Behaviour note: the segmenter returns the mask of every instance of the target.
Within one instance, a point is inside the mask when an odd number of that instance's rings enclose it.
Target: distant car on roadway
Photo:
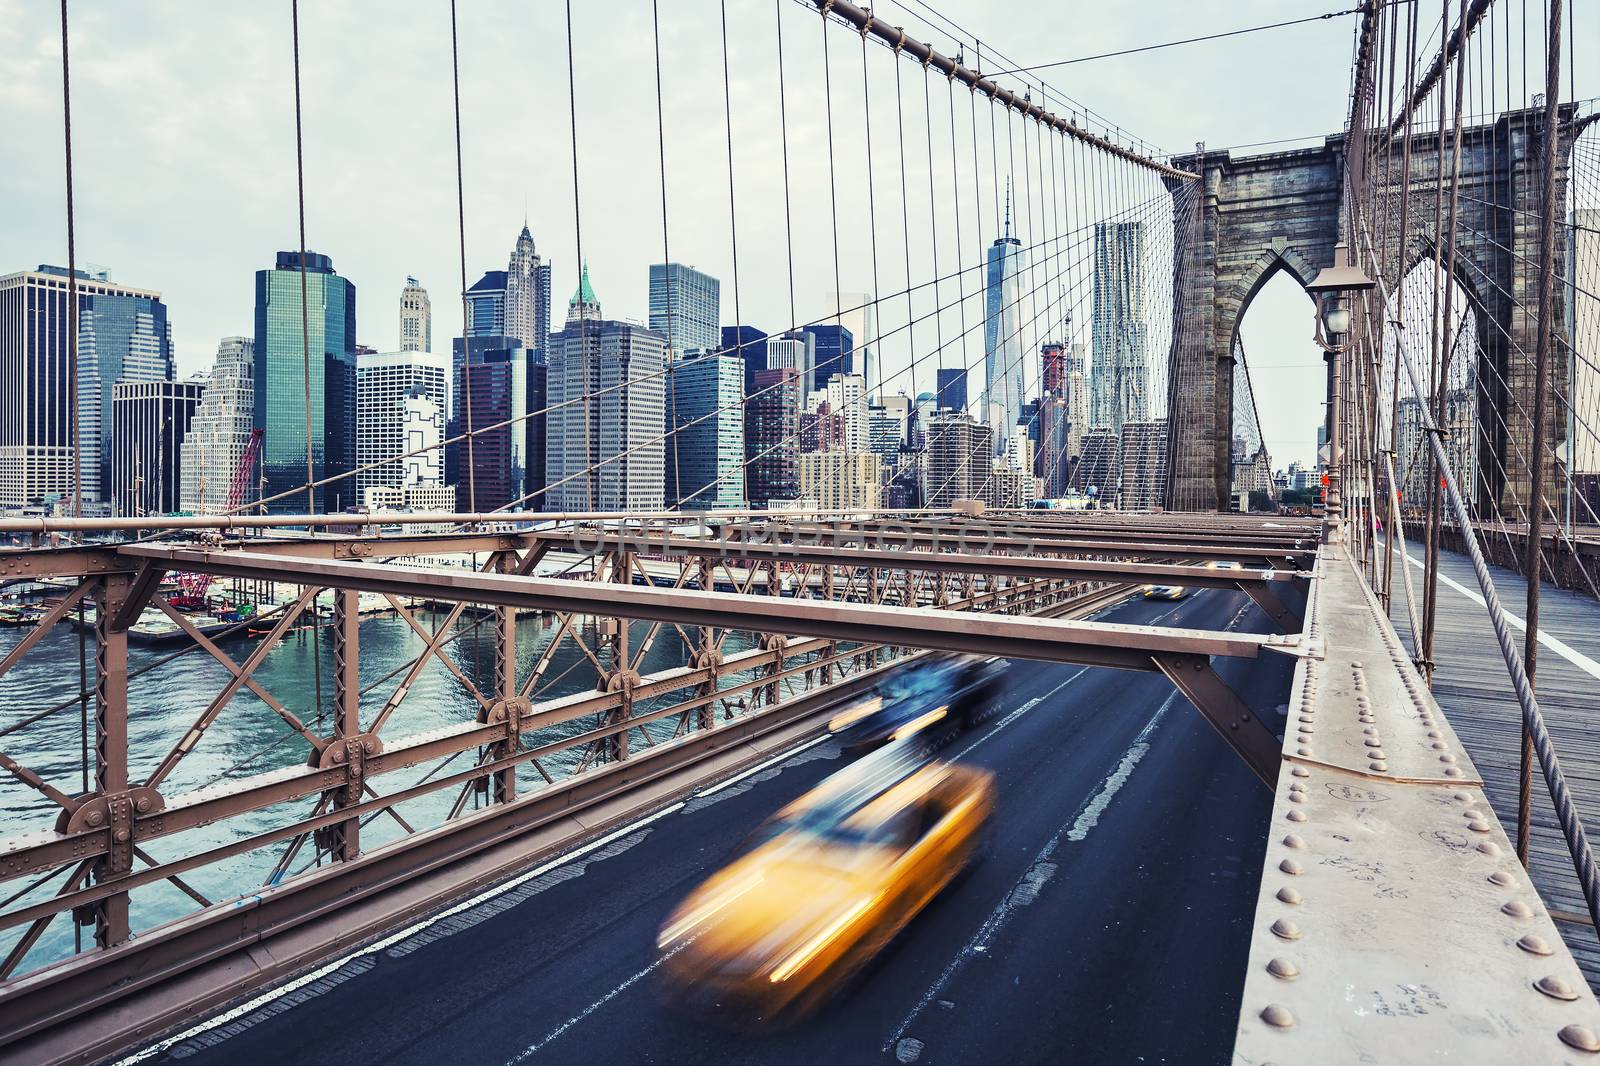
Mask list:
[[[918,758],[907,744],[893,744],[854,762],[782,809],[755,832],[748,849],[694,890],[668,917],[657,938],[669,1002],[737,1029],[793,1023],[818,1008],[853,974],[890,942],[980,851],[995,801],[992,774],[978,768]]]
[[[1229,570],[1240,570],[1244,569],[1243,564],[1237,561],[1231,560],[1210,560],[1205,565],[1207,569],[1216,570],[1220,569]]]
[[[1187,588],[1183,586],[1169,585],[1152,585],[1143,586],[1143,598],[1154,600],[1180,600],[1188,594]]]
[[[1003,665],[997,660],[965,655],[931,655],[915,661],[890,674],[871,694],[844,709],[832,717],[828,726],[846,750],[862,749],[912,736],[952,720],[963,730],[971,728],[991,710],[1001,691]]]

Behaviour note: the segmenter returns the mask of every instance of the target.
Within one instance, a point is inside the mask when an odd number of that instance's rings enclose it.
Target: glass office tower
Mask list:
[[[1006,440],[1021,416],[1025,370],[1023,359],[1020,275],[1025,266],[1025,255],[1019,239],[1011,235],[1008,201],[1004,235],[993,242],[987,251],[985,281],[985,373],[981,419],[989,420],[995,431],[994,443],[998,453],[1003,451]]]
[[[273,268],[256,271],[255,330],[255,424],[264,430],[261,459],[267,497],[306,486],[309,459],[311,478],[317,481],[353,469],[356,395],[355,363],[356,291],[353,283],[335,273],[329,256],[305,252],[306,315],[302,317],[301,253],[280,250]],[[353,482],[347,479],[315,489],[308,504],[317,512],[334,511],[360,503]],[[305,513],[309,496],[303,491],[267,505],[275,513]],[[306,398],[309,393],[309,432]]]

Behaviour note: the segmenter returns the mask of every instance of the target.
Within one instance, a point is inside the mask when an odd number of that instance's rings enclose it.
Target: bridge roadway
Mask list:
[[[709,787],[675,810],[588,853],[554,861],[529,881],[374,953],[359,955],[312,982],[205,1023],[206,1029],[144,1050],[144,1061],[244,1063],[635,1062],[1223,1062],[1233,1047],[1272,796],[1163,676],[1014,661],[1003,705],[977,731],[951,739],[943,754],[993,770],[1001,795],[992,855],[930,906],[841,999],[795,1030],[772,1034],[733,1033],[673,1014],[658,1002],[653,937],[670,909],[772,812],[840,767],[844,756],[825,739],[731,785]],[[1270,633],[1272,623],[1240,592],[1213,588],[1176,603],[1134,600],[1105,611],[1104,620]],[[1223,661],[1218,669],[1253,707],[1276,708],[1288,697],[1291,657]]]

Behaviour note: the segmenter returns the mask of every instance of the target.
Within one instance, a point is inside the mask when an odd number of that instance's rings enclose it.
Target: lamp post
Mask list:
[[[1369,290],[1376,284],[1361,269],[1350,264],[1348,246],[1342,242],[1335,245],[1333,265],[1322,269],[1306,288],[1320,304],[1316,322],[1315,340],[1324,351],[1328,364],[1328,399],[1326,421],[1328,447],[1325,543],[1336,544],[1343,542],[1343,478],[1342,469],[1344,445],[1340,409],[1343,398],[1343,363],[1349,347],[1345,339],[1351,327],[1351,312],[1345,304],[1345,294]]]

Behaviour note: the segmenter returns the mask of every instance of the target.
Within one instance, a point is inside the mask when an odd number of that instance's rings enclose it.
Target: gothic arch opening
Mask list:
[[[1294,271],[1280,259],[1260,279],[1238,316],[1233,342],[1232,492],[1253,510],[1273,510],[1280,501],[1288,505],[1307,504],[1317,484],[1318,452],[1325,418],[1326,365],[1314,340],[1316,306]]]

